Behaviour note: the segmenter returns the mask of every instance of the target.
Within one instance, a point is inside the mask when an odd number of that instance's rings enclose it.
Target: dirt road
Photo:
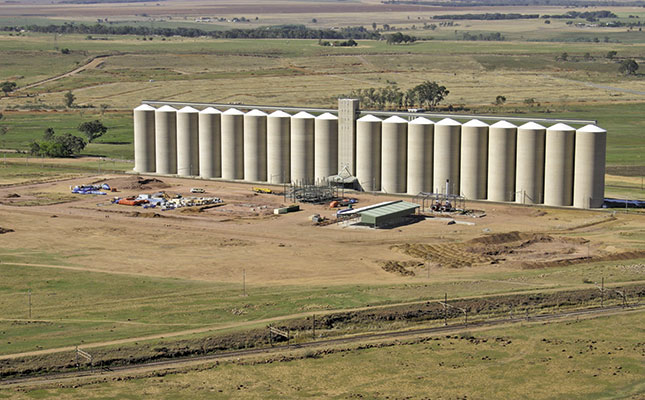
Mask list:
[[[67,77],[74,75],[86,70],[96,68],[107,59],[111,55],[101,55],[90,59],[90,61],[83,65],[78,67],[75,69],[66,73],[42,80],[19,88],[15,90],[16,92],[28,89],[35,87]]]

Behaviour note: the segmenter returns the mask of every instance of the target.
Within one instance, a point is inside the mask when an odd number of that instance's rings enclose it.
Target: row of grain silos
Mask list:
[[[604,199],[604,184],[606,131],[592,124],[576,130],[560,122],[548,128],[530,121],[520,127],[505,121],[500,121],[490,125],[475,119],[462,124],[448,117],[436,123],[422,117],[407,121],[397,116],[383,120],[371,114],[356,120],[355,133],[355,175],[363,190],[416,195],[421,192],[452,194],[474,199],[584,208],[600,207]],[[279,110],[269,114],[256,110],[244,113],[232,107],[223,113],[211,107],[199,111],[189,106],[179,110],[167,105],[157,108],[142,104],[134,110],[135,150],[135,171],[200,177],[275,183],[308,182],[324,179],[339,172],[339,154],[342,148],[337,117],[327,112],[317,117],[304,112],[291,115]]]
[[[357,120],[356,131],[356,175],[363,190],[413,194],[425,192],[460,195],[468,199],[474,199],[584,208],[600,207],[604,199],[604,183],[606,131],[593,125],[588,125],[577,130],[562,123],[547,128],[531,121],[519,127],[503,120],[491,125],[475,119],[462,124],[448,117],[436,123],[422,117],[409,122],[395,116],[383,120],[372,115],[367,115]]]
[[[142,173],[176,174],[180,176],[198,176],[204,178],[217,178],[275,183],[308,182],[325,179],[338,172],[338,118],[330,113],[325,113],[317,117],[305,112],[290,115],[282,111],[276,111],[270,114],[255,110],[244,113],[234,108],[222,112],[211,107],[200,110],[188,106],[179,110],[167,105],[157,108],[144,104],[134,109],[135,155],[135,171]]]

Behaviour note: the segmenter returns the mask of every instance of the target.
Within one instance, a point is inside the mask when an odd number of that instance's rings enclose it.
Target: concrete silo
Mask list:
[[[381,144],[381,191],[388,193],[405,193],[407,186],[407,121],[397,116],[393,116],[382,121]]]
[[[221,145],[222,149],[221,158],[222,178],[231,180],[244,178],[244,136],[243,132],[244,114],[235,108],[231,108],[223,113],[221,119]]]
[[[361,187],[365,191],[377,191],[381,189],[381,119],[370,114],[356,120],[356,177]]]
[[[267,181],[267,114],[259,110],[252,110],[244,115],[244,179],[248,181]]]
[[[145,104],[142,104],[134,109],[134,142],[135,164],[134,171],[140,173],[155,172],[156,167],[155,158],[155,108]]]
[[[574,166],[573,199],[573,206],[579,208],[593,208],[602,207],[604,200],[605,173],[606,155],[606,145],[607,131],[594,125],[586,125],[576,131],[575,144]]]
[[[155,145],[156,173],[161,174],[177,174],[177,148],[176,119],[177,110],[171,106],[165,105],[155,110]]]
[[[559,123],[548,128],[546,132],[545,159],[545,174],[544,197],[544,204],[554,206],[571,206],[573,203],[573,180],[575,129],[565,124]]]
[[[408,139],[407,162],[407,193],[413,195],[423,192],[433,192],[433,187],[432,183],[433,159],[434,131],[434,122],[422,117],[419,117],[408,123]]]
[[[291,182],[313,183],[314,179],[314,116],[305,112],[300,112],[291,117],[291,133],[290,138],[291,144],[290,148],[291,164]]]
[[[209,107],[199,112],[199,175],[203,178],[214,178],[221,177],[221,112],[215,108]]]
[[[489,125],[476,119],[474,119],[462,125],[461,132],[460,176],[460,192],[463,197],[470,199],[486,199],[487,189],[488,147],[488,135]]]
[[[529,122],[519,127],[517,133],[516,169],[515,202],[525,204],[542,204],[544,191],[544,164],[545,142],[545,127],[533,122]]]
[[[286,183],[290,182],[290,126],[291,116],[283,111],[276,111],[267,116],[267,177],[269,182],[275,184]]]
[[[517,126],[506,121],[499,121],[489,127],[488,163],[487,190],[487,199],[493,201],[513,201],[515,198],[515,178]]]
[[[330,176],[338,173],[338,118],[332,114],[325,113],[315,118],[314,141],[314,178],[317,180],[325,180]]]
[[[433,180],[434,192],[448,194],[459,195],[460,186],[459,182],[461,127],[460,122],[447,118],[440,121],[435,124],[434,140],[434,155]]]
[[[180,109],[177,113],[177,173],[181,176],[193,176],[199,174],[199,162],[198,119],[199,111],[189,106]]]

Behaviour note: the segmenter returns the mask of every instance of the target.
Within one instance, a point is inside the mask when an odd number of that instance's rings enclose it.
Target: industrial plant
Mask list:
[[[209,179],[239,180],[275,184],[330,182],[340,178],[344,183],[350,175],[358,190],[396,194],[440,194],[468,199],[581,208],[597,208],[603,205],[606,144],[606,130],[595,125],[595,121],[509,118],[402,112],[362,112],[356,99],[339,99],[338,110],[324,109],[146,101],[134,110],[135,172]],[[454,119],[471,119],[463,123]]]

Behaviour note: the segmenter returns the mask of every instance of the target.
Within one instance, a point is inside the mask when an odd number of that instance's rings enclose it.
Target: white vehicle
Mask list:
[[[190,191],[192,193],[205,193],[205,190],[202,188],[191,188]]]

